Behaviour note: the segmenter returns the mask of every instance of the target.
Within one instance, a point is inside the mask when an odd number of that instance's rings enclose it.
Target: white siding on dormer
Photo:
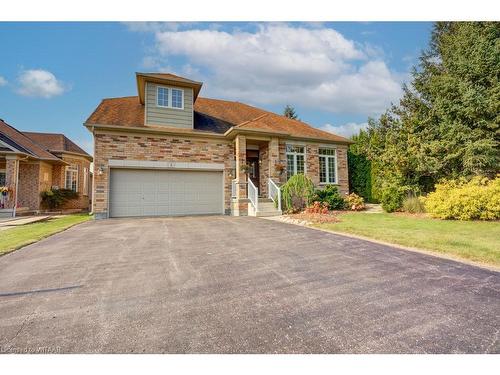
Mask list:
[[[187,88],[164,85],[159,85],[155,83],[146,82],[146,93],[145,97],[146,115],[145,121],[146,125],[160,125],[188,129],[193,129],[193,91],[191,88]],[[184,91],[184,109],[168,108],[157,106],[157,86],[179,89]]]

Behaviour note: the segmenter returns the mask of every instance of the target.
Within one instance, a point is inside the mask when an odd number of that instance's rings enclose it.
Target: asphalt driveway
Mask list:
[[[283,223],[248,217],[219,217],[124,219],[88,222],[0,258],[0,352],[55,352],[98,353],[121,352],[178,353],[439,353],[500,353],[500,274],[468,265]]]

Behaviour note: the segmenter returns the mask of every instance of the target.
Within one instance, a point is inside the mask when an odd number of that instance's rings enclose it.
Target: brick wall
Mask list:
[[[53,170],[53,166],[50,164],[43,162],[40,163],[39,184],[39,192],[42,192],[50,189],[52,185]]]
[[[92,191],[88,188],[87,194],[84,194],[84,168],[87,168],[87,184],[89,184],[90,174],[90,163],[87,159],[75,156],[71,156],[64,154],[62,160],[70,164],[76,164],[78,167],[78,188],[77,190],[79,195],[78,199],[70,200],[65,203],[62,209],[76,209],[89,210],[89,197]],[[56,183],[61,188],[65,188],[65,166],[54,168],[53,179],[55,185]]]
[[[331,145],[337,149],[337,161],[338,183],[339,191],[343,194],[349,192],[348,179],[348,175],[347,152],[348,146],[344,145]],[[306,175],[311,178],[311,179],[316,186],[319,186],[319,156],[318,151],[321,146],[317,143],[307,143],[305,148],[306,150]],[[279,154],[280,161],[286,165],[286,141],[281,141],[279,145]],[[286,171],[280,178],[281,183],[286,183]]]
[[[231,169],[231,162],[234,158],[234,147],[232,143],[223,140],[179,137],[175,136],[156,136],[136,134],[116,134],[98,133],[94,135],[95,149],[94,172],[94,194],[93,211],[98,215],[103,216],[107,215],[109,180],[108,159],[186,162],[211,163],[225,163],[225,208],[229,212],[231,197],[231,178],[228,173]],[[103,173],[99,174],[98,169],[103,166]]]
[[[29,163],[21,162],[19,169],[19,179],[18,198],[17,203],[18,207],[26,207],[32,210],[38,210],[40,202],[39,189],[39,182],[40,166],[39,162],[33,163]]]

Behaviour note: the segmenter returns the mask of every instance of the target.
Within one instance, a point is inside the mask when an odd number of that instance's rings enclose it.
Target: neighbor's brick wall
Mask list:
[[[40,166],[38,162],[34,163],[29,163],[21,162],[19,169],[19,180],[18,198],[17,202],[19,207],[26,207],[32,210],[38,210],[40,202],[39,191],[39,180]]]
[[[78,199],[70,200],[63,205],[62,209],[78,209],[87,210],[90,208],[89,206],[91,191],[89,188],[86,195],[84,195],[84,168],[87,168],[87,184],[89,183],[90,175],[90,163],[87,159],[69,156],[65,154],[62,156],[62,160],[70,164],[74,164],[78,165],[78,191],[79,195]],[[60,188],[65,188],[65,167],[63,166],[54,174],[58,179],[58,183]]]
[[[210,163],[224,163],[225,167],[225,210],[230,211],[231,191],[231,178],[228,173],[231,169],[231,162],[234,158],[234,147],[232,143],[221,140],[212,139],[190,138],[171,136],[128,134],[110,134],[101,132],[94,134],[95,149],[94,172],[94,194],[93,211],[97,214],[107,214],[109,181],[108,159],[131,160],[164,161]],[[99,175],[98,168],[103,165],[103,173]]]
[[[39,193],[50,189],[52,185],[53,170],[53,166],[50,164],[44,162],[40,162],[39,185]]]

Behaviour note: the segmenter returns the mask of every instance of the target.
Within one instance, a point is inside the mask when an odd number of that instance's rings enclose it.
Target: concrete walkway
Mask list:
[[[19,217],[6,219],[2,219],[0,222],[0,231],[10,229],[15,227],[33,223],[47,220],[51,217],[50,215],[46,215],[44,216],[33,216]]]

